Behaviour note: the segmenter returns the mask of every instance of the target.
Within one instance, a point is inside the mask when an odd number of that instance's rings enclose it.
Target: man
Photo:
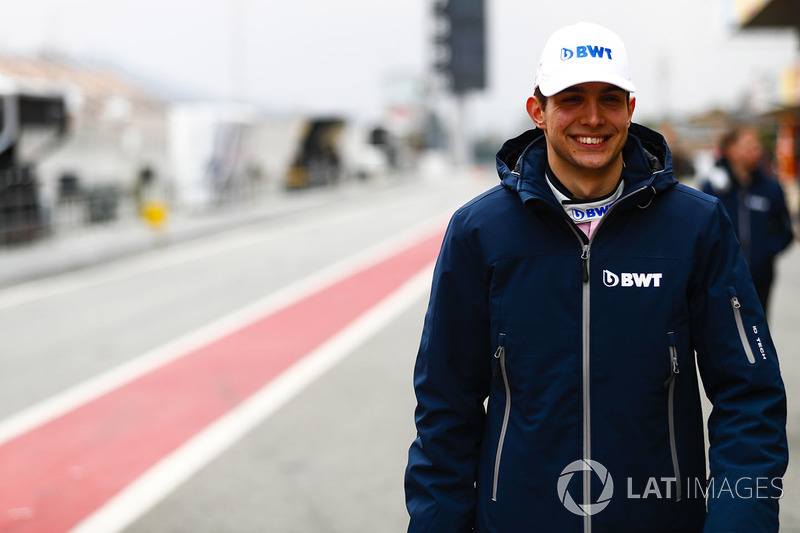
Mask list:
[[[783,192],[779,183],[761,169],[762,149],[756,132],[753,128],[740,125],[731,128],[721,137],[719,145],[720,158],[703,186],[703,191],[719,198],[730,216],[744,253],[762,308],[768,313],[769,298],[774,277],[774,263],[776,256],[793,242],[793,231]]]
[[[507,142],[496,157],[501,184],[465,205],[453,215],[438,259],[415,372],[417,438],[411,446],[406,474],[406,493],[411,532],[595,532],[777,532],[778,497],[787,460],[785,396],[775,350],[729,219],[715,199],[676,183],[672,176],[670,152],[660,135],[630,122],[635,105],[624,46],[616,34],[599,26],[582,22],[554,32],[544,49],[527,109],[537,128]],[[715,409],[710,418],[710,476],[706,474],[703,426],[696,368]]]

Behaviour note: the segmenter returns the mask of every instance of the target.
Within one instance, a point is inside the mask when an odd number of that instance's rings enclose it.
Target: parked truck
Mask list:
[[[30,241],[45,233],[48,227],[47,214],[41,203],[37,180],[37,164],[60,143],[67,131],[67,116],[64,96],[57,93],[7,87],[0,89],[0,244],[6,244]]]

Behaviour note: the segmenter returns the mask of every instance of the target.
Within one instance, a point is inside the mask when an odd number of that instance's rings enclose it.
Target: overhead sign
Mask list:
[[[435,68],[449,78],[451,89],[457,94],[462,94],[470,90],[482,89],[486,87],[486,50],[485,9],[484,0],[439,0],[434,5],[434,11],[437,18],[435,41],[437,48],[436,52]]]

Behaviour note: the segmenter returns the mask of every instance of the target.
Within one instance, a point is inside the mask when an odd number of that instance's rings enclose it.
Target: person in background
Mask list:
[[[790,245],[794,238],[791,221],[782,189],[778,181],[768,174],[762,165],[763,151],[756,130],[748,125],[736,125],[729,128],[721,137],[718,148],[720,157],[702,185],[703,191],[720,199],[733,223],[736,234],[740,242],[762,307],[767,315],[771,289],[774,278],[774,264],[776,256]]]

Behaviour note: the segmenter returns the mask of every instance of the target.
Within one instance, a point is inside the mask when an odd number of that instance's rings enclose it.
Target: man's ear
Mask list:
[[[635,97],[631,97],[629,101],[629,114],[628,127],[630,127],[632,120],[633,113],[635,108],[636,101]]]
[[[544,118],[544,112],[539,102],[535,97],[532,96],[527,99],[526,108],[528,113],[536,127],[540,129],[545,130],[546,126]]]

